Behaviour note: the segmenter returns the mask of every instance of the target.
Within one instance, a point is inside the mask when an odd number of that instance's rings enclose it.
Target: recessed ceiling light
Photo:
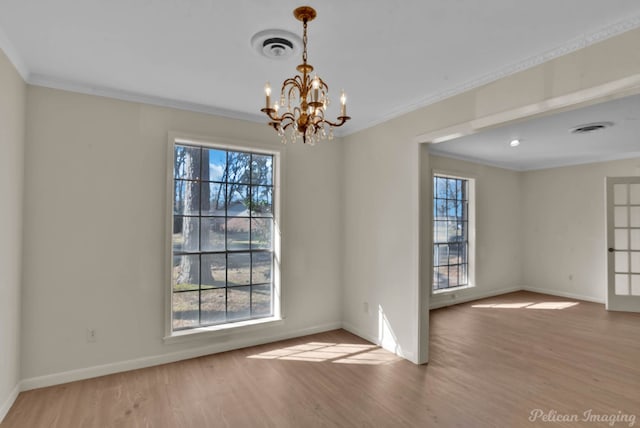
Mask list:
[[[520,145],[521,141],[517,139],[515,139],[511,141],[510,144],[511,147],[516,147]]]

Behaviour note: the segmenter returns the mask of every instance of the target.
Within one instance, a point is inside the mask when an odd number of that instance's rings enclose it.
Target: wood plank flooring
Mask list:
[[[436,310],[431,313],[431,362],[420,367],[398,358],[345,331],[339,330],[185,361],[21,393],[0,428],[79,427],[387,427],[481,427],[630,426],[630,415],[635,416],[635,426],[640,426],[640,314],[606,312],[602,305],[526,292],[520,292]],[[547,416],[556,414],[556,421],[529,420],[533,409],[541,409]],[[598,422],[582,420],[589,408],[595,416],[620,418],[612,425],[609,419]],[[557,422],[562,416],[579,418],[572,422]]]

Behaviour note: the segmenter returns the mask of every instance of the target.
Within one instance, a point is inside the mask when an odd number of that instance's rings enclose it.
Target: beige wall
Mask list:
[[[0,49],[0,149],[2,153],[0,157],[0,422],[13,401],[17,392],[16,388],[20,379],[20,313],[22,234],[24,155],[25,105],[25,83]]]
[[[521,288],[539,292],[604,303],[607,288],[605,193],[605,177],[640,175],[640,158],[522,172],[518,172],[432,155],[430,166],[435,170],[477,178],[477,237],[476,287],[455,292],[456,298],[451,298],[449,294],[432,296],[430,307],[436,307]]]
[[[255,141],[265,147],[282,148],[274,132],[265,125],[31,86],[28,90],[25,201],[25,262],[22,340],[23,372],[26,388],[197,355],[341,326],[340,278],[340,200],[342,180],[339,142],[331,142],[311,148],[296,144],[283,147],[282,229],[282,295],[286,319],[283,324],[240,335],[236,333],[220,338],[167,345],[163,343],[164,328],[165,270],[166,160],[168,133],[174,131],[206,136]],[[86,328],[96,328],[96,343],[87,343]]]
[[[475,283],[473,288],[456,291],[454,298],[452,294],[432,294],[430,307],[437,307],[516,290],[522,285],[521,229],[522,223],[520,197],[521,177],[519,172],[438,156],[431,156],[430,167],[435,171],[475,178],[476,199],[475,220],[476,229],[475,274]],[[422,267],[428,271],[432,266],[429,259],[429,265]]]
[[[417,360],[418,313],[417,308],[418,290],[411,285],[417,284],[419,275],[419,166],[421,158],[418,145],[412,142],[401,128],[390,126],[380,126],[347,137],[343,146],[345,163],[344,192],[344,235],[343,320],[345,328],[370,340],[413,361]]]
[[[527,172],[522,174],[523,250],[523,263],[524,283],[527,289],[604,303],[607,289],[607,259],[605,195],[605,176],[640,176],[640,159],[631,159]]]
[[[414,361],[425,361],[428,326],[428,319],[424,314],[428,307],[429,275],[420,270],[420,260],[429,260],[428,250],[420,252],[419,236],[424,233],[424,222],[430,223],[430,206],[422,193],[429,192],[418,183],[426,181],[419,168],[428,168],[429,157],[418,149],[418,136],[459,125],[470,125],[478,119],[534,104],[545,107],[545,100],[568,95],[640,73],[640,28],[556,59],[346,137],[344,141],[345,189],[343,212],[345,223],[344,241],[345,259],[343,320],[349,329],[379,342],[383,331],[394,332],[385,334],[388,349],[401,349],[403,354]],[[384,317],[374,310],[366,314],[362,308],[365,301],[373,308],[381,308]]]

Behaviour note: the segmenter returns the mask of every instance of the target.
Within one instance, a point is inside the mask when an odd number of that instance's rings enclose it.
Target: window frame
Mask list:
[[[430,276],[430,295],[437,295],[456,292],[462,290],[473,288],[477,285],[475,276],[476,268],[476,192],[477,180],[475,176],[464,173],[451,171],[432,169],[430,185],[430,202],[431,206],[430,215],[431,219],[430,226],[431,265]],[[435,177],[440,177],[449,178],[467,181],[467,202],[468,206],[467,219],[467,240],[468,244],[467,265],[467,284],[441,289],[434,289],[434,283],[433,279],[434,271],[434,257],[435,237],[433,232],[435,223],[434,210],[435,195],[434,190]]]
[[[283,154],[282,150],[276,146],[265,148],[265,144],[249,141],[238,141],[220,138],[203,137],[170,132],[167,147],[166,179],[165,230],[165,328],[164,342],[169,344],[191,339],[207,337],[213,337],[226,334],[260,329],[272,325],[283,324],[283,319],[280,266],[281,262],[281,191],[282,173],[281,169]],[[273,305],[273,316],[177,330],[173,330],[173,309],[172,305],[173,291],[172,276],[173,254],[172,236],[173,232],[174,162],[175,146],[180,144],[192,145],[216,149],[247,152],[273,156],[273,233],[272,237],[273,247],[273,269],[272,273],[273,289],[272,293]]]

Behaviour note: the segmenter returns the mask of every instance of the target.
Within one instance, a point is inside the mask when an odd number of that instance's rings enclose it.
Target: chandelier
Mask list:
[[[293,16],[303,23],[303,44],[302,63],[296,67],[299,74],[285,80],[282,85],[279,99],[271,105],[271,88],[268,82],[265,86],[266,102],[265,108],[261,109],[270,119],[269,125],[276,130],[284,143],[290,142],[295,143],[300,136],[303,142],[312,145],[321,140],[328,139],[333,139],[333,128],[342,126],[350,118],[346,113],[346,96],[343,89],[340,99],[341,104],[340,113],[335,122],[325,119],[325,113],[330,103],[328,95],[328,85],[317,75],[311,76],[314,67],[307,63],[307,23],[316,17],[316,12],[312,7],[304,6],[294,9]]]

